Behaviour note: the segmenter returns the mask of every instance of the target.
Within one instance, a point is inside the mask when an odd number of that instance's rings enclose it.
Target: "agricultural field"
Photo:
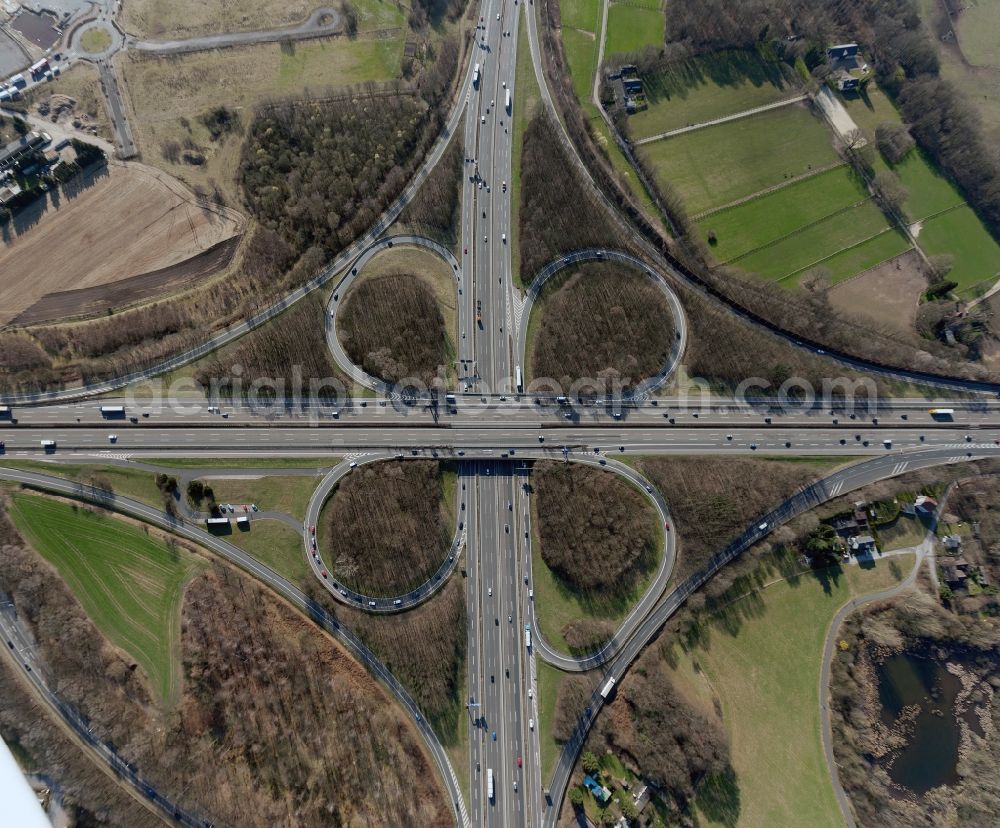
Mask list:
[[[689,215],[697,217],[701,213],[721,206],[839,162],[832,144],[832,136],[821,119],[811,114],[804,104],[790,106],[643,145],[637,151],[660,182],[676,191],[684,201]]]
[[[898,177],[906,192],[903,208],[918,244],[927,255],[949,255],[954,262],[948,278],[958,283],[956,292],[965,298],[970,298],[988,287],[1000,273],[1000,246],[971,209],[965,205],[964,197],[952,181],[935,168],[919,147],[915,147],[895,164],[889,164],[879,155],[876,159],[876,170],[891,169]],[[871,83],[865,97],[842,98],[843,103],[870,140],[874,138],[874,129],[880,123],[901,123],[900,115],[882,91]]]
[[[1000,247],[970,207],[961,206],[934,217],[923,223],[917,241],[928,255],[946,254],[953,256],[954,264],[947,277],[959,284],[955,291],[967,298],[981,294],[995,282],[1000,271]]]
[[[606,57],[617,53],[636,52],[647,46],[660,46],[664,40],[665,17],[662,5],[654,0],[613,0],[608,7],[607,28],[604,53]]]
[[[405,33],[405,18],[396,7],[398,35],[388,38],[362,35],[352,40],[333,38],[306,41],[290,45],[263,44],[163,58],[147,57],[131,51],[118,54],[114,60],[126,88],[132,115],[130,119],[136,141],[146,160],[189,184],[210,192],[217,188],[229,205],[242,203],[235,183],[243,137],[256,105],[265,101],[300,96],[305,92],[320,93],[372,81],[386,81],[399,77]],[[221,105],[240,113],[238,128],[213,140],[210,131],[198,118]],[[196,146],[204,161],[194,164],[186,162],[182,154],[174,160],[169,146]]]
[[[172,704],[180,688],[180,663],[177,651],[180,633],[180,607],[185,583],[198,566],[197,560],[172,542],[163,540],[143,528],[73,504],[35,495],[16,493],[12,496],[10,513],[14,523],[39,554],[56,567],[95,624],[112,643],[126,651],[145,671],[158,698]]]
[[[955,185],[945,176],[931,165],[919,148],[914,148],[901,160],[890,168],[896,174],[907,191],[904,207],[908,219],[914,222],[921,221],[964,203],[964,198]]]
[[[720,262],[729,262],[758,248],[775,242],[805,227],[821,222],[835,214],[867,200],[868,194],[863,184],[849,166],[843,165],[795,182],[760,197],[726,209],[711,213],[698,223],[702,240],[715,239],[710,244],[713,257]]]
[[[627,123],[630,136],[636,140],[693,124],[705,122],[793,97],[802,92],[797,80],[784,66],[765,59],[755,52],[737,51],[721,51],[678,64],[668,72],[643,78],[649,104],[647,109],[629,116]]]
[[[903,235],[892,229],[882,211],[870,200],[837,213],[823,221],[801,229],[775,243],[735,260],[733,264],[746,272],[755,273],[768,280],[778,281],[787,280],[813,268],[821,267],[828,271],[831,283],[840,281],[903,252],[910,246]]]
[[[112,164],[83,172],[74,183],[81,188],[71,198],[63,194],[38,202],[38,213],[30,220],[34,207],[23,212],[11,224],[14,231],[0,250],[0,270],[6,277],[0,285],[0,325],[12,320],[48,295],[65,291],[106,286],[111,293],[117,281],[189,262],[193,274],[202,275],[197,256],[242,232],[243,222],[229,211],[205,208],[196,204],[192,193],[152,168]],[[80,302],[67,300],[61,306],[65,316],[79,311]],[[183,273],[164,279],[165,289],[187,281]]]

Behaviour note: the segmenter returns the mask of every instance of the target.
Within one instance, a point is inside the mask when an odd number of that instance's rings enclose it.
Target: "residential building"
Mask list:
[[[859,48],[857,43],[851,42],[831,46],[827,51],[828,58],[832,61],[838,61],[847,58],[856,58],[858,54]]]
[[[877,551],[876,543],[873,537],[869,535],[860,535],[851,539],[850,542],[851,549],[854,554],[872,554]]]
[[[603,805],[610,800],[611,792],[606,788],[598,784],[589,774],[584,776],[584,785],[599,803]]]

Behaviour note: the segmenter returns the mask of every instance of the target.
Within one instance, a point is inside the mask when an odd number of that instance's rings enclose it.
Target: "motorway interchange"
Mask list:
[[[674,309],[679,338],[665,368],[635,401],[611,405],[522,395],[516,386],[524,356],[528,306],[512,281],[511,245],[512,112],[506,105],[508,90],[517,106],[515,71],[520,9],[525,8],[534,67],[546,102],[551,102],[542,72],[533,9],[514,0],[485,0],[461,91],[444,134],[405,193],[369,233],[314,280],[249,323],[242,323],[169,364],[174,368],[234,339],[335,278],[326,335],[336,361],[356,380],[372,387],[381,398],[331,406],[300,403],[266,411],[236,404],[209,411],[203,398],[179,398],[148,405],[133,398],[105,398],[98,403],[74,390],[38,396],[0,416],[0,439],[9,458],[38,457],[46,440],[54,457],[107,462],[147,456],[274,457],[320,456],[342,461],[325,477],[309,505],[303,529],[304,552],[318,581],[336,598],[378,612],[402,611],[431,598],[465,555],[468,615],[468,709],[471,724],[468,767],[455,769],[407,693],[374,657],[329,619],[322,620],[389,686],[418,724],[453,801],[458,823],[495,826],[554,825],[578,750],[603,701],[598,685],[550,780],[541,779],[535,670],[540,657],[569,672],[600,667],[604,676],[619,677],[693,588],[775,526],[806,508],[871,482],[925,466],[1000,455],[1000,407],[994,401],[885,401],[875,410],[821,407],[773,410],[769,402],[646,397],[669,377],[682,356],[687,335],[679,302]],[[778,507],[719,554],[711,569],[665,593],[675,555],[673,534],[668,531],[661,569],[647,592],[606,647],[584,658],[563,657],[538,638],[531,588],[530,511],[526,461],[544,459],[586,463],[626,477],[648,495],[668,523],[669,493],[658,493],[618,458],[638,454],[710,454],[824,455],[870,458],[832,474],[810,491]],[[390,241],[381,237],[442,154],[464,113],[461,261],[437,250],[456,273],[461,331],[457,355],[464,392],[453,405],[408,404],[348,361],[335,337],[335,306],[366,261]],[[404,596],[346,595],[323,563],[323,549],[313,556],[313,529],[325,497],[353,464],[392,458],[437,457],[461,461],[460,520],[448,558],[431,582]],[[253,572],[293,601],[298,591],[224,541],[184,524],[171,527]],[[50,476],[0,470],[0,478],[56,490],[67,485]],[[164,521],[153,509],[116,497],[122,509],[152,522]],[[125,405],[130,416],[123,421],[101,417],[100,405]],[[954,409],[950,417],[934,419],[927,410],[938,406]],[[455,774],[468,776],[469,802],[462,795]],[[568,263],[609,255],[594,252],[566,258]],[[397,243],[433,245],[413,237],[394,237]],[[91,390],[114,391],[114,382]]]

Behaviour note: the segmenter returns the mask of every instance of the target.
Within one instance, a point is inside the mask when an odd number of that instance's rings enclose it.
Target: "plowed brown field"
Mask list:
[[[243,220],[236,212],[199,206],[190,191],[166,175],[141,165],[110,164],[106,169],[86,173],[85,185],[73,197],[61,192],[56,203],[50,200],[46,207],[22,212],[5,230],[0,249],[0,324],[8,323],[47,294],[105,285],[174,266],[242,232]],[[172,280],[167,279],[164,288],[168,290]]]

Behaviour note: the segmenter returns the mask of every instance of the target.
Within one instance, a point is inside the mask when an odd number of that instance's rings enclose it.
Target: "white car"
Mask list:
[[[489,587],[488,590],[488,596],[492,597],[492,587]]]
[[[481,116],[481,123],[484,124],[485,124],[485,115]]]
[[[501,17],[500,13],[497,13],[496,18],[499,21]]]
[[[529,687],[528,692],[528,696],[530,698],[528,699],[533,698],[533,688],[531,688]]]
[[[110,434],[108,438],[109,442],[113,444],[117,442],[118,438],[118,434]]]
[[[529,718],[529,729],[532,730],[534,729],[534,723],[533,718]]]

